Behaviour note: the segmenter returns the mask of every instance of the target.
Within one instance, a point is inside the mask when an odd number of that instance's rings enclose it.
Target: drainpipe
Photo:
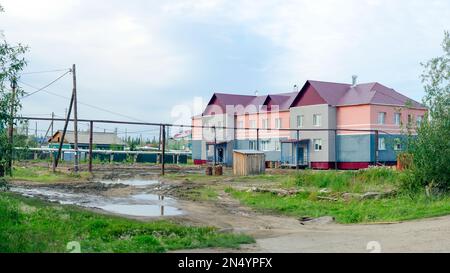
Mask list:
[[[296,145],[296,170],[299,170],[299,153],[298,155],[299,150],[298,148],[299,142],[299,138],[300,138],[299,134],[299,130],[297,128],[296,133],[297,138]]]

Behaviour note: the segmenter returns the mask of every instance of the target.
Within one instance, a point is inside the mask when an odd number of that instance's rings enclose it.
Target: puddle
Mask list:
[[[18,187],[13,187],[9,190],[13,192],[18,193],[24,196],[38,198],[62,204],[75,205],[88,208],[98,208],[110,212],[124,215],[145,217],[160,216],[174,216],[183,214],[183,211],[177,207],[176,199],[165,197],[160,195],[144,193],[122,197],[107,197],[98,195],[90,194],[69,192],[65,190],[49,188],[34,188],[34,189]],[[131,180],[134,181],[142,181],[140,180]]]
[[[154,205],[125,205],[115,204],[113,205],[98,206],[100,207],[98,208],[108,211],[121,214],[135,216],[149,216],[147,217],[155,216],[173,215],[172,216],[183,214],[180,209],[174,207],[161,205],[162,206]]]
[[[100,183],[107,184],[121,184],[138,187],[143,187],[151,185],[157,184],[160,182],[156,180],[148,180],[134,179],[130,179],[124,180],[118,179],[120,180],[112,180],[114,181],[108,180],[100,181]]]

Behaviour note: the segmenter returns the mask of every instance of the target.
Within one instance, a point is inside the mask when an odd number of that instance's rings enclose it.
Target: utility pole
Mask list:
[[[53,137],[54,131],[54,112],[52,112],[52,116],[51,127],[51,134]]]
[[[14,118],[15,112],[14,114],[15,107],[15,103],[16,91],[17,85],[16,78],[13,78],[11,84],[12,91],[11,98],[10,112],[9,131],[9,148],[8,169],[8,173],[11,177],[12,175],[12,170],[13,148],[14,122]]]
[[[165,176],[165,151],[166,147],[165,142],[165,125],[162,125],[162,143],[161,160],[161,175]]]
[[[37,120],[35,123],[35,139],[37,139],[38,132],[36,131],[38,131],[37,126]]]
[[[78,153],[78,127],[77,98],[76,76],[76,67],[74,63],[72,67],[73,85],[73,95],[74,99],[73,103],[74,117],[74,149],[75,153],[74,160],[74,172],[77,173],[78,171],[79,166]]]
[[[93,156],[92,152],[93,148],[93,121],[90,121],[89,138],[89,166],[88,168],[90,173],[92,173],[92,162]]]

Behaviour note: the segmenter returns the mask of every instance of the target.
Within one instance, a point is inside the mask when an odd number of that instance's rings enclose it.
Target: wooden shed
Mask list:
[[[251,175],[263,174],[265,171],[265,156],[264,152],[253,150],[233,150],[233,171],[234,175],[238,175],[242,176]]]

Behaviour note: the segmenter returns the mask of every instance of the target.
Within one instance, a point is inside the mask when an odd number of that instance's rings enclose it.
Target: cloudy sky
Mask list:
[[[246,1],[208,0],[159,1],[143,0],[123,1],[99,0],[95,1],[81,0],[0,0],[6,12],[0,15],[0,28],[9,42],[20,42],[31,46],[27,57],[29,64],[25,72],[33,72],[69,68],[74,62],[77,66],[78,99],[83,103],[79,107],[79,116],[83,118],[180,122],[189,122],[189,117],[200,110],[201,99],[207,100],[214,91],[251,94],[258,90],[260,94],[291,91],[294,84],[301,85],[308,79],[350,83],[352,74],[357,74],[359,83],[377,81],[395,89],[416,100],[421,100],[423,92],[419,76],[421,71],[420,62],[441,54],[440,44],[445,29],[450,29],[450,0],[356,0],[274,1],[270,0]],[[69,74],[46,90],[53,94],[41,92],[24,99],[22,114],[49,115],[52,111],[61,117],[67,107],[71,89],[71,79]],[[24,89],[30,93],[34,90],[31,86],[39,88],[61,75],[63,70],[51,73],[25,74],[22,78]]]

